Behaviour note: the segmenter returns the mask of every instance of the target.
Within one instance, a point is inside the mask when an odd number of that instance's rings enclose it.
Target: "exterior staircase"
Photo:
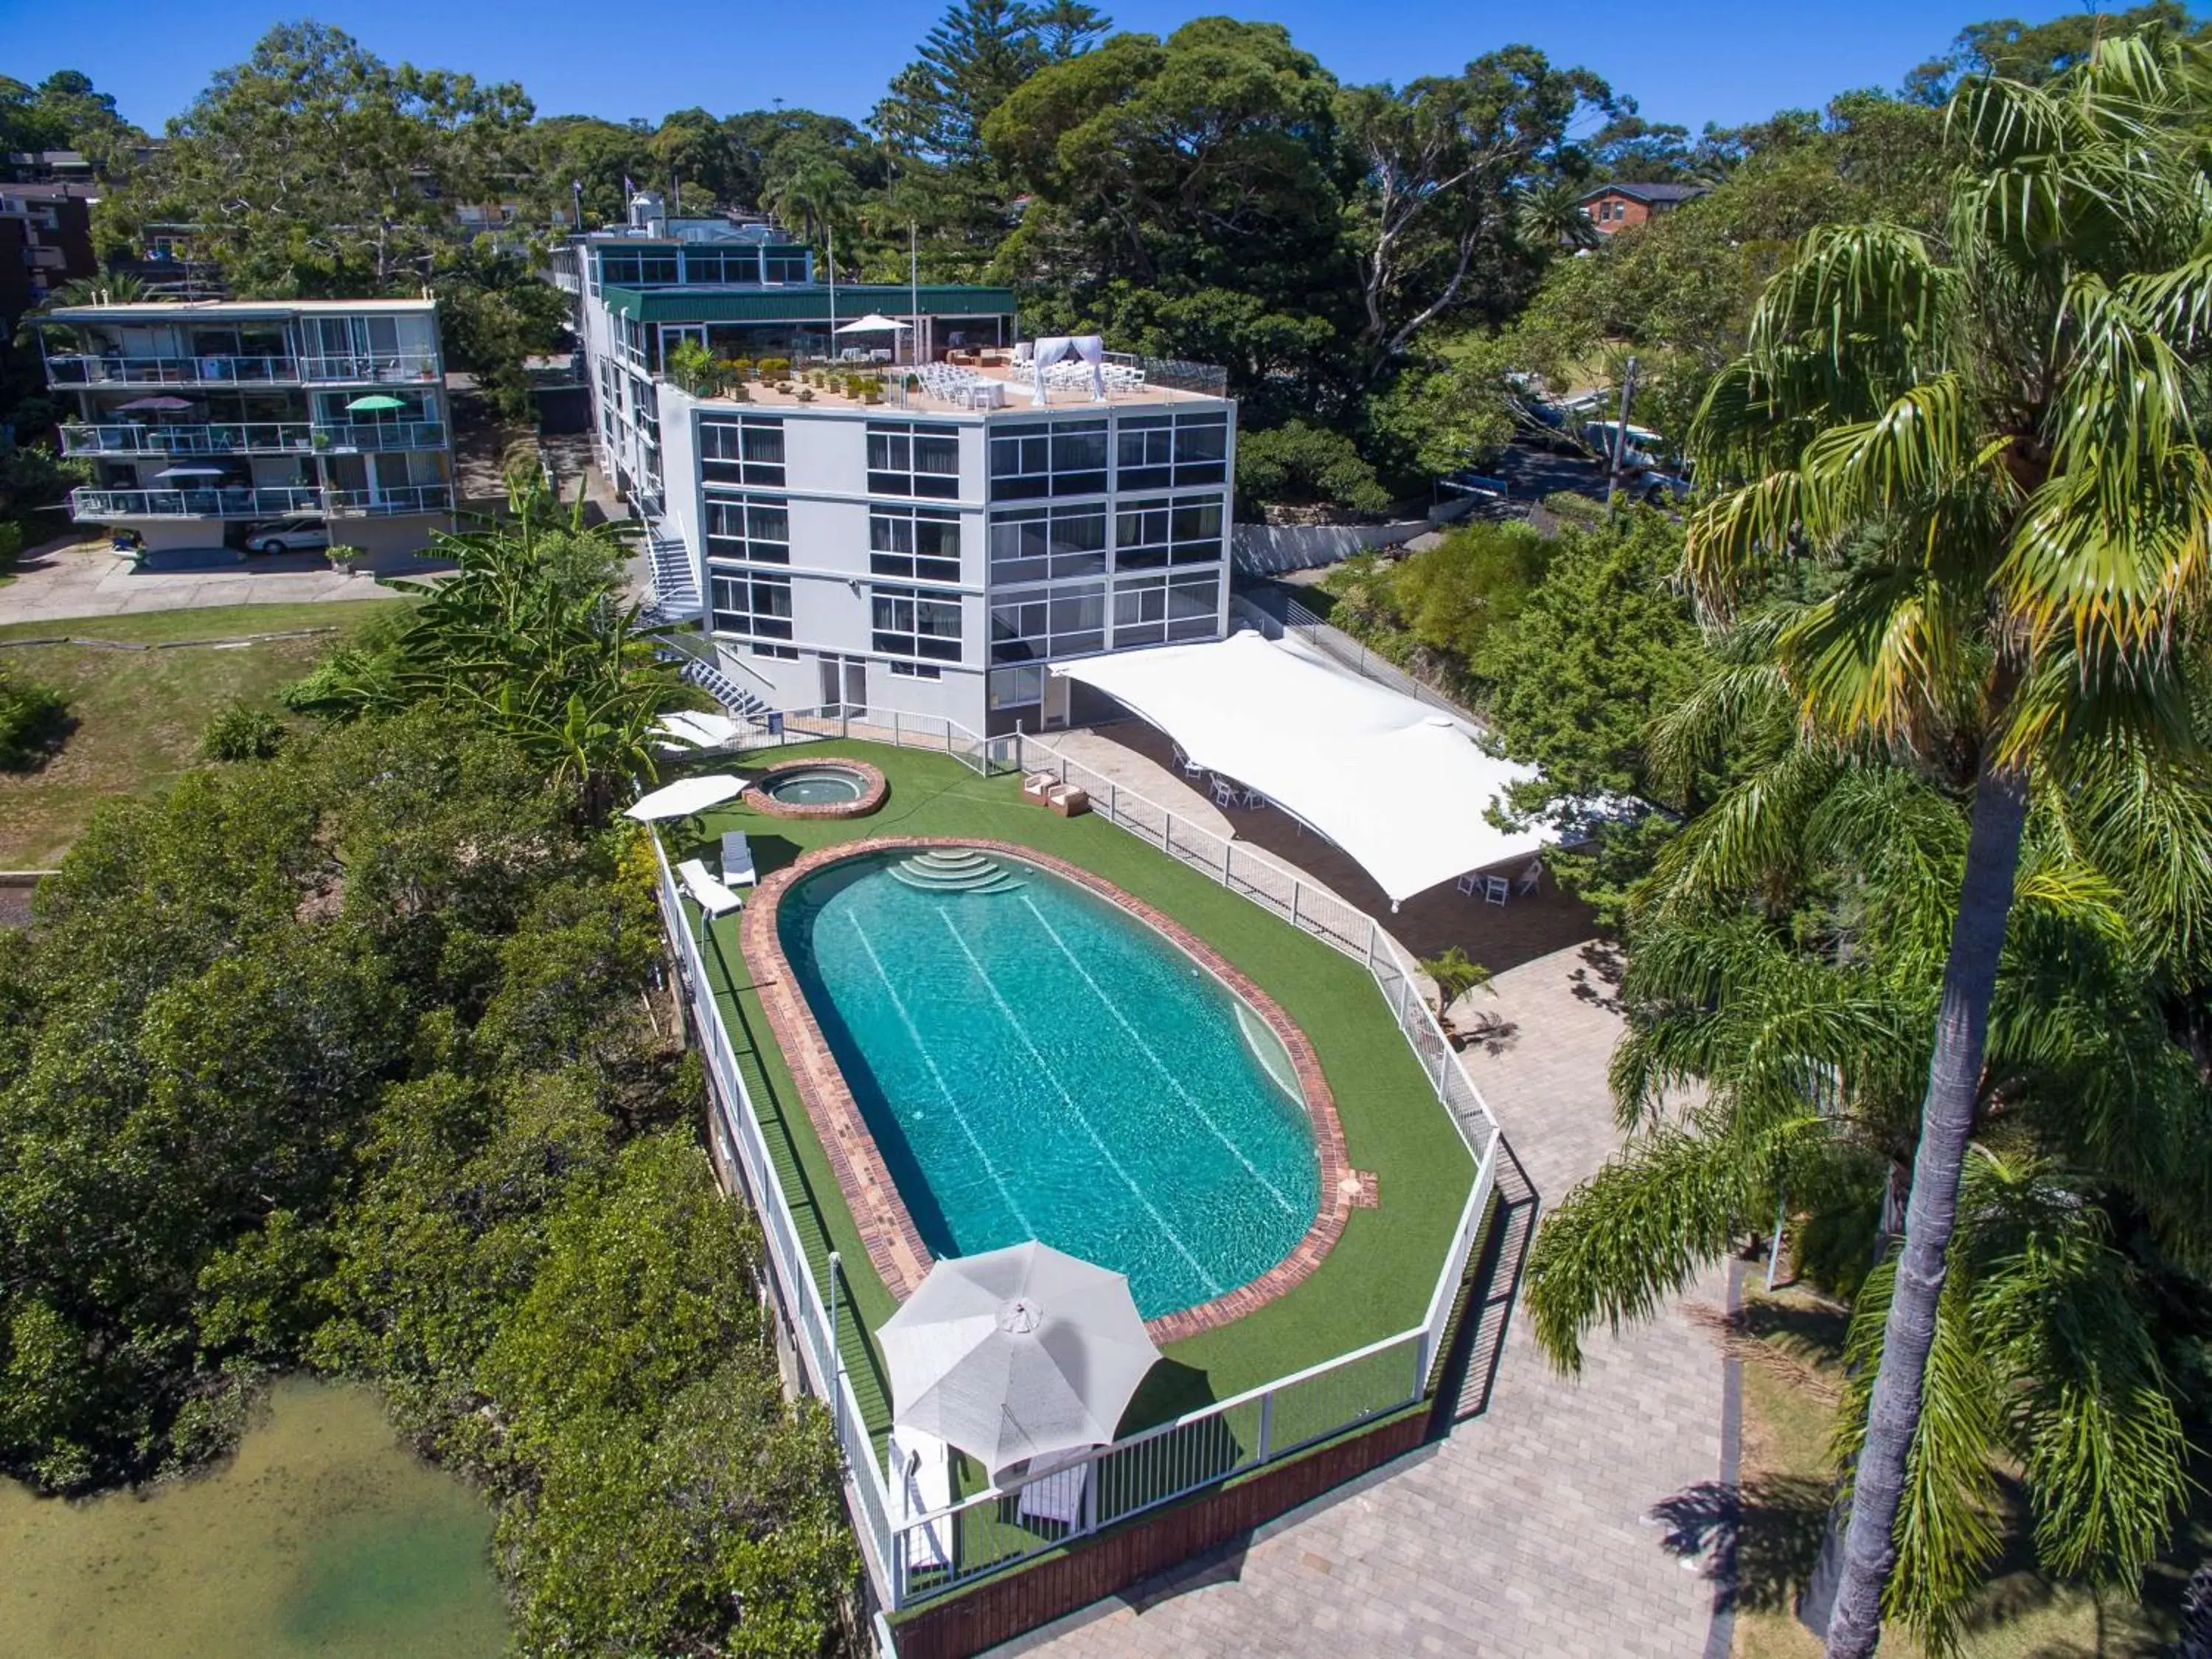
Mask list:
[[[888,866],[888,873],[908,887],[927,891],[994,894],[1014,890],[1025,884],[1003,861],[978,850],[970,848],[930,848]]]
[[[684,541],[657,525],[648,526],[647,544],[652,593],[642,608],[645,619],[653,625],[690,625],[699,622],[704,607],[692,576],[688,550]],[[656,654],[677,665],[680,678],[712,696],[732,717],[762,724],[774,710],[763,699],[741,687],[709,658],[692,653],[668,639],[655,641]]]

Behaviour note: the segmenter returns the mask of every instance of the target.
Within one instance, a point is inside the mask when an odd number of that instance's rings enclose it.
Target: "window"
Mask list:
[[[948,499],[957,497],[959,486],[958,428],[954,427],[892,422],[870,422],[866,428],[868,490],[872,495]]]
[[[1226,475],[1227,418],[1224,411],[1203,411],[1183,414],[1123,418],[1117,427],[1116,484],[1121,489],[1158,489],[1224,482]]]
[[[931,590],[876,586],[872,591],[872,643],[876,650],[896,655],[958,661],[961,651],[961,603],[958,594]]]
[[[701,425],[701,472],[707,483],[780,487],[786,482],[783,422],[778,417],[746,416],[737,419],[702,419]]]
[[[1041,591],[991,605],[991,654],[994,663],[1017,663],[1103,650],[1105,641],[1105,589],[1102,583],[1090,583]]]
[[[1115,566],[1117,570],[1156,568],[1168,565],[1218,562],[1222,557],[1223,502],[1217,495],[1134,501],[1120,507],[1116,514]]]
[[[762,277],[757,250],[720,250],[693,247],[684,252],[684,281],[687,285],[758,285]]]
[[[785,247],[767,249],[764,257],[765,281],[772,284],[805,284],[810,280],[809,258],[804,249]]]
[[[631,287],[674,283],[678,280],[676,252],[673,249],[659,248],[647,250],[607,248],[600,250],[600,268],[604,283]]]
[[[987,685],[987,706],[989,710],[1035,706],[1042,704],[1046,672],[1041,665],[994,670],[988,677]]]
[[[876,507],[870,509],[871,573],[908,580],[957,582],[961,577],[959,521],[957,514],[944,509]]]
[[[1022,508],[993,513],[990,524],[990,574],[993,583],[1000,586],[1101,575],[1106,568],[1106,511],[1103,506],[1071,508]]]
[[[1114,641],[1116,648],[1212,637],[1218,629],[1220,581],[1218,572],[1203,574],[1149,577],[1117,585],[1114,597]]]
[[[792,581],[788,576],[745,574],[710,569],[713,627],[719,631],[781,641],[793,638]]]
[[[990,453],[991,498],[995,501],[1103,493],[1106,490],[1107,422],[1102,418],[992,428]]]
[[[710,558],[787,564],[790,562],[788,511],[782,502],[708,496],[704,502],[708,554]]]
[[[893,661],[888,665],[890,673],[894,677],[937,680],[942,678],[942,669],[939,665],[902,661]]]
[[[758,658],[790,660],[797,660],[801,655],[796,647],[756,643],[749,644],[747,648],[750,654]]]

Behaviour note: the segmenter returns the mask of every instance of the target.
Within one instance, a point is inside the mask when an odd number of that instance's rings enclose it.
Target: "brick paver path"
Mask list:
[[[1698,1659],[1711,1628],[1712,1584],[1662,1548],[1662,1531],[1641,1521],[1652,1504],[1721,1473],[1723,1358],[1678,1308],[1617,1338],[1594,1336],[1579,1383],[1558,1377],[1534,1349],[1525,1314],[1515,1315],[1488,1411],[1380,1479],[1267,1529],[1238,1557],[1199,1564],[1179,1578],[1155,1582],[1004,1649],[1066,1659],[1132,1656],[1290,1656],[1296,1659],[1370,1659],[1432,1653],[1520,1659]],[[1540,957],[1498,975],[1492,1009],[1513,1024],[1512,1034],[1468,1060],[1537,1192],[1549,1204],[1599,1165],[1616,1144],[1604,1069],[1620,1023],[1604,1004],[1605,984],[1576,950]],[[1717,1303],[1724,1292],[1718,1275],[1695,1298]]]

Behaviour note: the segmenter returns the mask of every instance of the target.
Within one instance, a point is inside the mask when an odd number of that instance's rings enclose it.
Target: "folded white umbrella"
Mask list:
[[[736,798],[746,786],[744,781],[732,775],[708,775],[683,779],[648,793],[623,811],[626,817],[641,822],[689,817]]]
[[[738,722],[726,715],[695,711],[680,711],[663,716],[656,724],[658,732],[696,747],[717,747],[733,742],[740,729]]]
[[[997,1477],[1006,1468],[1109,1442],[1142,1379],[1159,1358],[1122,1276],[1034,1241],[980,1255],[939,1261],[921,1285],[877,1333],[890,1377],[894,1424],[927,1431],[977,1458]]]

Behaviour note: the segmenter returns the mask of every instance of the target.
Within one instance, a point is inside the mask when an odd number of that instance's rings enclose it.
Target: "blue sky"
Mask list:
[[[1234,14],[1285,22],[1297,42],[1346,81],[1401,80],[1454,68],[1498,44],[1528,40],[1556,60],[1594,68],[1656,120],[1735,124],[1790,106],[1816,106],[1844,88],[1896,85],[1912,65],[1940,52],[1963,23],[1994,15],[2043,20],[2071,8],[2045,0],[1869,0],[1814,6],[1775,0],[1577,0],[1577,3],[1499,4],[1492,0],[1277,0]],[[943,0],[841,0],[834,7],[753,0],[653,0],[631,7],[588,0],[322,0],[311,15],[350,31],[380,55],[524,82],[541,112],[653,118],[695,104],[720,114],[784,100],[860,118],[938,14]],[[0,70],[29,81],[61,66],[82,69],[149,130],[185,107],[213,70],[243,58],[258,33],[277,17],[301,15],[264,0],[204,0],[116,8],[45,0],[0,0]],[[1121,27],[1163,32],[1215,6],[1100,0]]]

